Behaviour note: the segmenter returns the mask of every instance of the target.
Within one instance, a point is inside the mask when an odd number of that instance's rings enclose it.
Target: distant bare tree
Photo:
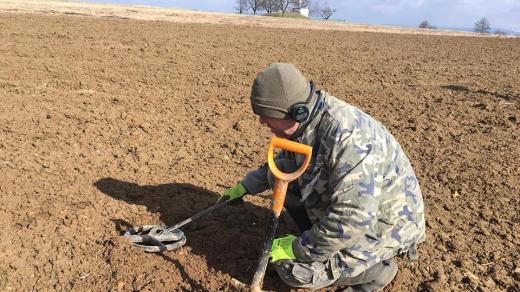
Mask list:
[[[328,20],[336,11],[336,9],[331,8],[328,3],[327,1],[317,0],[309,1],[311,0],[307,1],[307,2],[309,10],[309,14],[312,16],[316,17],[320,17],[324,19],[324,20]]]
[[[291,8],[305,8],[310,6],[310,0],[289,0]]]
[[[278,10],[282,12],[282,13],[284,16],[292,2],[291,0],[276,0],[278,8]]]
[[[248,7],[252,11],[255,16],[257,12],[262,9],[263,0],[246,0]]]
[[[247,0],[238,0],[236,1],[237,5],[235,8],[235,9],[239,14],[243,14],[247,12],[249,9],[248,3]]]
[[[261,3],[261,9],[265,10],[268,14],[271,13],[280,12],[284,15],[289,12],[294,11],[298,11],[303,8],[309,8],[310,0],[262,0]]]
[[[263,0],[260,7],[268,13],[273,13],[278,11],[279,10],[278,5],[278,0]]]
[[[474,30],[475,32],[480,33],[489,33],[491,28],[489,21],[484,17],[483,17],[475,23]]]
[[[329,3],[325,2],[318,11],[320,18],[321,16],[324,20],[328,20],[336,11],[337,10],[332,8],[327,4]]]
[[[431,25],[428,21],[425,20],[421,22],[418,27],[424,29],[435,29],[435,26]]]

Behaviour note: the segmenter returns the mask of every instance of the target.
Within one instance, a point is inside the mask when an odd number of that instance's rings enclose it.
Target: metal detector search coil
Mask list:
[[[186,243],[186,236],[179,228],[217,209],[230,204],[233,200],[223,200],[225,201],[220,201],[214,205],[190,217],[175,225],[170,227],[162,225],[146,225],[138,227],[134,227],[125,232],[123,236],[131,241],[133,246],[148,252],[160,252],[167,251],[179,248]]]
[[[171,229],[166,226],[156,225],[146,225],[141,227],[131,228],[125,232],[124,237],[132,241],[133,246],[142,249],[147,252],[161,252],[176,249],[182,246],[186,243],[186,237],[180,229]]]

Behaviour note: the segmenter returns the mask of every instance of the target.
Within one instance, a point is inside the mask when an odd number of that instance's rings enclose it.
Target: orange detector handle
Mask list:
[[[281,138],[273,137],[268,149],[268,165],[271,172],[275,178],[275,185],[273,191],[273,200],[272,209],[276,217],[278,217],[282,211],[288,186],[289,182],[293,181],[303,174],[309,165],[312,155],[312,147],[296,142]],[[299,169],[292,173],[285,173],[280,171],[277,167],[274,160],[274,148],[300,154],[305,156],[304,162]]]

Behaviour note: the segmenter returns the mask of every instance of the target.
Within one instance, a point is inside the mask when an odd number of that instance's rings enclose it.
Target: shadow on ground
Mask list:
[[[192,252],[204,256],[208,266],[227,274],[243,283],[249,284],[255,269],[264,238],[269,213],[267,209],[247,202],[240,202],[215,211],[181,228],[187,236],[186,246],[190,247]],[[149,211],[159,213],[162,223],[171,226],[214,204],[219,194],[200,187],[184,183],[173,183],[157,185],[141,185],[112,178],[102,178],[95,182],[94,186],[108,196],[132,204],[146,206]],[[268,268],[264,285],[265,289],[280,291],[289,290],[272,269]],[[278,234],[294,233],[297,229],[287,215],[283,214],[278,227]],[[172,255],[175,251],[156,254],[176,266],[184,277],[189,278],[178,259]],[[115,229],[121,234],[131,225],[122,219],[114,218]],[[197,283],[191,283],[193,288],[197,290]]]

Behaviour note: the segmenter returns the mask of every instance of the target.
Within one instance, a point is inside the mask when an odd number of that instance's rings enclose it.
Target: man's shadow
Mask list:
[[[185,233],[187,240],[186,246],[190,247],[193,253],[201,255],[206,259],[208,266],[227,274],[248,286],[252,279],[264,241],[269,215],[269,209],[241,201],[235,204],[218,209],[207,215],[182,227],[181,230]],[[112,178],[102,178],[95,182],[94,186],[105,194],[113,198],[133,204],[146,206],[149,211],[159,213],[161,221],[166,225],[171,226],[215,204],[219,194],[190,184],[182,183],[173,183],[157,185],[141,185]],[[277,291],[289,290],[287,286],[280,280],[274,270],[268,268],[264,282],[264,288]],[[277,234],[296,233],[297,229],[289,216],[282,214],[277,230]],[[157,255],[178,265],[178,261],[167,255],[176,251],[171,251]],[[112,218],[116,222],[125,222],[120,218]],[[122,234],[118,223],[116,230]]]

